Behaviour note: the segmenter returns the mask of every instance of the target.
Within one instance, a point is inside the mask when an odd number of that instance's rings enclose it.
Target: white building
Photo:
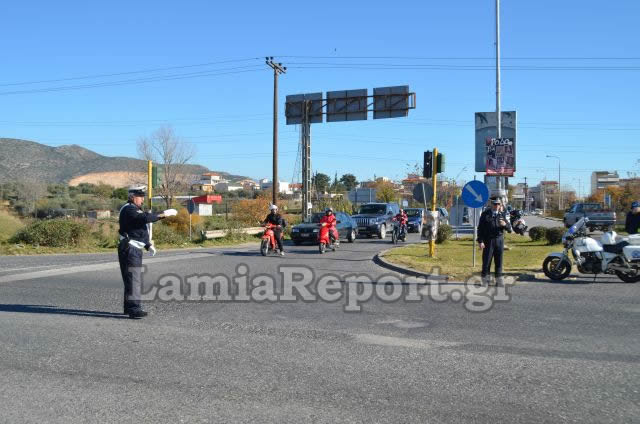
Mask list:
[[[290,182],[280,181],[278,183],[278,189],[279,193],[284,194],[291,194],[294,192],[293,191],[290,186]],[[273,184],[271,180],[266,179],[262,179],[261,181],[260,179],[260,189],[263,190],[268,190],[272,189]]]
[[[595,194],[599,190],[604,189],[608,187],[615,187],[619,186],[620,180],[619,176],[617,171],[612,172],[606,171],[593,171],[591,177],[591,194]]]
[[[202,176],[200,180],[200,184],[207,184],[214,185],[218,183],[223,182],[225,181],[220,174],[209,172],[211,173],[206,173],[202,174]]]
[[[244,187],[242,185],[230,183],[228,182],[221,182],[216,184],[215,185],[215,191],[220,193],[225,192],[231,192],[243,190]]]

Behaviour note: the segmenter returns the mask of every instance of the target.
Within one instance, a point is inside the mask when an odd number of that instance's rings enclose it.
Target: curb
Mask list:
[[[415,270],[410,268],[394,264],[383,259],[384,255],[394,249],[386,249],[376,254],[373,258],[373,262],[380,266],[402,274],[417,277],[421,277],[433,281],[448,281],[449,277],[445,275],[434,275]],[[407,244],[403,246],[409,246],[413,244]],[[412,243],[415,244],[421,244],[419,243]]]

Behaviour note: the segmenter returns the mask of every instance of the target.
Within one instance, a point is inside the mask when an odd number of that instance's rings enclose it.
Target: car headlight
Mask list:
[[[299,228],[294,228],[296,227],[292,228],[292,232],[299,232]]]
[[[313,233],[315,233],[319,232],[319,229],[315,228],[317,229],[313,229]]]

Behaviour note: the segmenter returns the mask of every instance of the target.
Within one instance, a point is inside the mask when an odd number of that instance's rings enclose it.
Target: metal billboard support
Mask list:
[[[309,217],[310,213],[312,180],[311,175],[311,145],[310,128],[312,123],[323,123],[325,114],[328,122],[366,120],[368,112],[373,112],[373,119],[393,118],[408,116],[409,109],[416,109],[416,94],[409,91],[409,86],[374,87],[374,95],[367,95],[367,89],[347,90],[327,93],[327,97],[323,98],[322,93],[311,93],[286,96],[285,113],[287,125],[297,124],[301,125],[302,181],[302,214],[303,220]],[[370,201],[372,194],[370,190]]]
[[[310,128],[311,128],[309,116],[311,105],[311,101],[305,99],[303,107],[303,119],[301,127],[302,160],[302,216],[304,221],[310,216],[311,190],[312,185],[311,170],[311,145]]]

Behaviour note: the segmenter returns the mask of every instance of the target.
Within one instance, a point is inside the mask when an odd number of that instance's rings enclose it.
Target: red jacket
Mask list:
[[[336,224],[336,218],[334,214],[328,216],[326,215],[325,215],[321,218],[320,223],[328,223],[330,228],[335,228]]]
[[[394,221],[398,221],[402,224],[407,224],[408,220],[408,217],[406,213],[398,213],[393,219]]]

